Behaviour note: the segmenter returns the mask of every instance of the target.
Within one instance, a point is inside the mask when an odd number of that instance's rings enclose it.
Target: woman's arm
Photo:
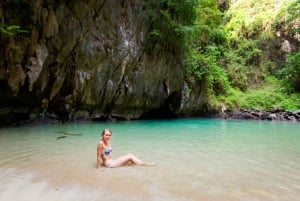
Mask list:
[[[99,141],[97,148],[97,168],[100,169],[101,167],[101,165],[103,161],[102,160],[102,156],[101,156],[103,148],[103,144],[100,142]]]

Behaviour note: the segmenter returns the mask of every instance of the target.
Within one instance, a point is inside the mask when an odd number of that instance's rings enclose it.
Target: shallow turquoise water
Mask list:
[[[71,200],[208,200],[281,200],[293,201],[299,200],[300,194],[300,124],[287,122],[247,121],[231,121],[211,119],[179,119],[171,120],[88,123],[76,123],[57,125],[0,129],[0,200],[18,200],[22,194],[14,193],[14,187],[18,191],[25,188],[24,194],[32,200]],[[143,160],[158,163],[153,167],[136,167],[130,166],[114,169],[105,169],[101,171],[96,169],[96,146],[103,128],[110,128],[114,134],[111,140],[114,157],[130,152],[134,154]],[[25,192],[35,192],[35,198],[31,197]],[[43,196],[46,190],[49,195]],[[31,183],[24,183],[25,179]],[[66,137],[58,139],[61,135]]]

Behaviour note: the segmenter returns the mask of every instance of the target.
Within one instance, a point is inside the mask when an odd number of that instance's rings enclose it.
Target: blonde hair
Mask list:
[[[106,128],[107,129],[103,129],[102,133],[102,137],[106,131],[110,132],[112,136],[112,131],[110,129]]]

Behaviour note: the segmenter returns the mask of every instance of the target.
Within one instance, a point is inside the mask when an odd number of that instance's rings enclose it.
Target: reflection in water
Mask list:
[[[232,121],[197,119],[181,119],[183,120],[141,121],[106,123],[66,124],[62,125],[18,128],[0,129],[0,201],[21,200],[98,200],[181,200],[239,200],[248,201],[256,200],[269,201],[282,200],[295,201],[300,197],[300,128],[300,124],[282,122]],[[114,157],[131,152],[143,160],[156,162],[158,166],[150,167],[140,167],[130,166],[113,169],[104,169],[100,171],[96,169],[96,146],[103,128],[110,128],[113,132],[112,143]]]

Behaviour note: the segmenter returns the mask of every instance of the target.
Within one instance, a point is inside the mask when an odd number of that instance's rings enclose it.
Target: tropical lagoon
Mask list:
[[[80,201],[84,200],[93,201],[103,200],[118,201],[122,200],[131,201],[166,201],[183,200],[196,201],[200,200],[245,201],[295,201],[300,199],[300,124],[290,122],[201,119],[146,120],[133,121],[73,123],[28,127],[0,128],[0,201],[7,201]],[[129,152],[133,153],[144,161],[155,162],[156,166],[147,167],[130,165],[118,168],[104,168],[100,171],[96,167],[96,148],[103,128],[110,128],[113,132],[111,143],[113,150],[113,158]]]

